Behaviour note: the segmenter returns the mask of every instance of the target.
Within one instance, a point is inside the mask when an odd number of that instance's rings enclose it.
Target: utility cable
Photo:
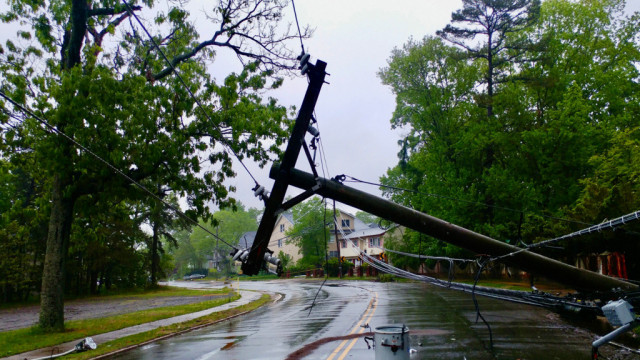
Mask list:
[[[256,185],[260,185],[259,184],[254,176],[231,145],[223,135],[223,131],[218,124],[213,121],[211,116],[205,109],[201,102],[195,96],[172,62],[167,57],[140,19],[126,0],[122,0],[132,16],[133,16],[145,32],[156,49],[161,55],[171,69],[182,84],[189,95],[195,102],[198,108],[209,121],[220,133],[220,137],[219,141],[223,143],[232,153],[253,180]]]
[[[150,196],[175,212],[180,216],[206,232],[230,247],[237,249],[235,246],[229,243],[198,223],[197,221],[189,217],[179,209],[164,200],[158,196],[141,184],[92,151],[78,142],[67,134],[50,124],[44,119],[38,116],[34,113],[13,100],[0,90],[0,96],[5,99],[24,113],[32,117],[46,127],[50,131],[63,137],[82,150],[89,154],[109,168],[118,175],[121,176]]]
[[[492,260],[498,260],[515,255],[515,254],[552,243],[592,233],[593,232],[599,232],[608,229],[614,229],[618,227],[634,221],[640,220],[640,210],[597,225],[591,226],[587,228],[558,237],[546,240],[533,244],[531,244],[526,247],[510,253],[501,256],[493,257]]]
[[[487,326],[489,333],[490,346],[490,350],[493,350],[492,330],[489,324],[481,313],[477,299],[475,293],[476,287],[483,269],[484,269],[485,265],[489,262],[489,258],[484,258],[479,261],[480,266],[476,274],[474,281],[472,292],[472,298],[476,312],[476,323],[478,322],[478,318],[482,319],[483,323]]]
[[[351,239],[347,239],[347,235],[344,232],[338,225],[336,220],[336,226],[344,239],[359,253],[361,260],[379,271],[400,277],[431,284],[436,286],[464,292],[477,294],[494,299],[547,308],[553,310],[563,310],[567,305],[573,308],[595,313],[600,313],[600,308],[594,304],[569,298],[563,298],[544,293],[536,292],[529,292],[491,288],[450,281],[441,280],[430,276],[415,274],[395,267],[389,264],[375,258],[362,251]],[[481,265],[478,259],[478,266]],[[490,258],[485,261],[491,261]]]
[[[328,279],[329,275],[328,261],[327,246],[327,234],[326,230],[323,225],[324,242],[325,254],[325,270],[326,272],[325,277],[323,281],[318,289],[310,307],[309,310],[307,317],[310,316],[312,310],[315,304],[315,302],[322,288]],[[324,204],[323,211],[324,215],[324,219],[323,224],[326,224],[326,198],[327,197],[323,198]]]
[[[330,173],[328,165],[328,162],[326,158],[326,154],[324,144],[323,146],[322,136],[319,136],[318,139],[318,146],[320,151],[321,169],[322,167],[323,176],[324,178],[328,178],[330,177]],[[317,120],[317,116],[314,108],[314,119],[316,119],[316,125],[318,129],[318,132],[322,135],[322,132],[320,128],[320,124]],[[326,169],[326,174],[325,171],[325,167]]]
[[[460,262],[476,262],[476,260],[470,259],[455,258],[436,256],[429,256],[425,255],[408,253],[389,249],[384,247],[380,248],[385,252],[389,252],[411,257],[415,257],[420,259],[437,260],[453,261]]]
[[[292,0],[292,3],[294,14],[295,19],[299,35],[299,37],[301,45],[302,52],[304,55],[305,51],[302,36],[299,24],[297,13],[294,0]]]

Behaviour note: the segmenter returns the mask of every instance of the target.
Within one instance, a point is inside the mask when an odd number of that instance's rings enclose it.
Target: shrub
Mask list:
[[[393,275],[389,274],[379,274],[378,277],[378,281],[381,282],[395,282],[395,278]]]

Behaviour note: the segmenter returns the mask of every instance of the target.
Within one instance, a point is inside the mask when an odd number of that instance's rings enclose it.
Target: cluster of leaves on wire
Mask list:
[[[571,232],[590,224],[624,215],[640,208],[639,167],[637,152],[640,140],[637,120],[640,116],[640,75],[637,65],[640,61],[640,14],[625,14],[624,0],[569,1],[503,0],[464,0],[461,9],[453,13],[451,24],[433,36],[409,42],[393,51],[387,66],[378,75],[395,92],[397,105],[391,121],[392,127],[410,129],[400,143],[399,163],[382,178],[383,184],[414,190],[410,192],[386,191],[394,200],[468,228],[514,244],[529,243]],[[587,241],[571,242],[560,256],[609,250],[634,252],[633,242],[625,241],[631,232],[595,235]],[[461,255],[456,248],[408,232],[404,251],[434,255]]]
[[[16,218],[2,219],[31,231],[32,224],[20,216],[20,206],[33,209],[45,220],[37,225],[49,229],[36,238],[20,237],[23,242],[34,242],[36,249],[46,247],[44,259],[41,252],[29,253],[31,264],[44,264],[41,289],[35,286],[30,290],[42,290],[41,326],[48,329],[62,329],[64,283],[70,284],[66,292],[93,289],[96,278],[105,279],[99,284],[108,284],[128,278],[129,274],[150,272],[154,282],[158,267],[159,237],[171,235],[171,226],[183,227],[169,209],[132,185],[130,179],[144,185],[159,199],[185,197],[191,218],[210,218],[209,204],[234,207],[234,200],[228,196],[235,189],[222,184],[225,179],[235,175],[231,155],[263,164],[276,154],[286,135],[289,122],[286,109],[271,99],[263,99],[266,90],[282,83],[277,73],[295,68],[295,54],[288,50],[287,43],[299,36],[280,24],[287,3],[279,0],[244,1],[224,0],[210,6],[207,31],[215,24],[216,28],[202,40],[187,11],[170,4],[166,13],[156,9],[151,1],[130,4],[117,1],[35,1],[9,0],[7,11],[0,15],[3,22],[17,25],[17,35],[0,46],[0,88],[5,95],[33,111],[41,118],[126,174],[129,179],[120,176],[66,139],[48,130],[38,121],[3,102],[0,114],[2,168],[9,183],[20,172],[37,184],[38,192],[25,202],[8,204]],[[208,66],[215,66],[219,49],[231,50],[244,66],[239,74],[230,73],[223,82],[216,82],[208,72]],[[123,249],[147,251],[146,255],[132,262],[134,269],[125,269],[99,257],[111,255],[97,250],[116,247],[114,241],[128,243]],[[146,222],[153,230],[152,236],[134,230]],[[111,226],[119,227],[108,231],[95,231]],[[63,271],[73,267],[73,276]],[[38,201],[49,204],[35,208]],[[6,235],[13,238],[24,231]]]

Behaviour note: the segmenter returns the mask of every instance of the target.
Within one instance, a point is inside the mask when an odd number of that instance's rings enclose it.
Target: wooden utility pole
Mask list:
[[[302,62],[303,73],[308,71],[309,79],[309,84],[299,112],[289,141],[281,162],[280,172],[274,175],[275,181],[271,192],[267,199],[264,213],[258,228],[254,242],[247,258],[243,263],[241,268],[245,275],[257,275],[263,263],[269,240],[281,210],[284,198],[289,184],[288,179],[288,171],[294,168],[304,141],[305,135],[309,128],[311,119],[325,76],[326,63],[318,60],[315,65],[308,63],[308,55],[303,55]]]
[[[335,216],[336,213],[335,200],[333,200],[333,204],[334,216],[333,214],[334,222],[334,237],[336,245],[337,250],[338,264],[338,277],[342,279],[342,260],[340,251],[341,245],[342,244],[338,242],[338,238],[337,219]]]

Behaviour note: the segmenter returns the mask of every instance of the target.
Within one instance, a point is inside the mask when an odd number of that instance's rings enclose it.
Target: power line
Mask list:
[[[565,309],[567,305],[572,308],[579,309],[595,313],[601,313],[600,308],[595,304],[566,297],[564,298],[541,292],[528,292],[513,290],[499,289],[461,283],[452,281],[451,277],[446,281],[429,276],[416,274],[400,269],[373,257],[363,251],[350,239],[346,239],[346,235],[342,229],[338,227],[344,239],[350,243],[351,247],[355,248],[358,253],[361,260],[379,271],[400,277],[428,283],[440,287],[447,288],[473,294],[478,294],[483,296],[505,301],[509,301],[524,304],[543,307],[556,310]],[[474,261],[480,266],[480,259]],[[485,262],[494,260],[485,258]]]
[[[319,135],[318,139],[320,154],[322,170],[323,170],[323,176],[326,178],[330,177],[330,173],[326,156],[325,148],[323,144],[322,137],[320,136]],[[319,123],[316,119],[316,125],[320,134],[321,136],[322,134]],[[315,114],[315,109],[314,111],[314,118],[317,119],[316,115]],[[326,169],[326,175],[325,172],[325,167]]]
[[[142,190],[155,199],[174,211],[180,216],[187,220],[222,242],[235,249],[237,248],[213,233],[201,225],[195,220],[189,217],[179,209],[175,207],[158,196],[141,184],[92,151],[62,131],[50,124],[44,119],[38,116],[34,113],[13,100],[0,90],[0,96],[1,96],[24,113],[32,117],[46,127],[50,131],[55,133],[63,137],[82,150],[89,154],[119,175]]]
[[[302,36],[299,24],[297,13],[294,0],[292,0],[292,3],[294,14],[295,19],[299,35],[299,37],[301,45],[302,52],[304,55],[305,51]]]
[[[596,232],[608,229],[614,229],[618,227],[634,221],[640,220],[640,210],[639,210],[612,220],[580,230],[575,232],[539,242],[528,246],[519,250],[500,256],[492,258],[492,260],[498,260],[515,255],[515,254],[545,245],[563,240]]]
[[[410,257],[415,257],[420,259],[435,260],[455,261],[458,262],[476,262],[476,260],[470,259],[452,258],[448,257],[436,256],[429,256],[425,255],[408,253],[390,249],[382,247],[381,249],[385,252],[389,252]]]
[[[483,296],[505,301],[507,301],[559,310],[564,309],[566,305],[576,309],[581,309],[599,314],[600,308],[593,304],[568,298],[563,298],[545,293],[537,292],[529,292],[475,286],[463,283],[442,280],[429,276],[416,274],[400,269],[368,255],[362,252],[360,254],[363,261],[379,271],[400,277],[431,284],[436,286],[469,293],[476,293]]]
[[[323,229],[324,238],[325,260],[325,269],[326,273],[325,278],[318,289],[310,307],[309,310],[307,317],[310,315],[313,308],[315,304],[317,298],[322,288],[328,279],[329,275],[328,261],[327,246],[327,231]],[[324,217],[323,224],[327,224],[326,217],[326,198],[323,198],[324,205],[323,214],[324,212]]]

